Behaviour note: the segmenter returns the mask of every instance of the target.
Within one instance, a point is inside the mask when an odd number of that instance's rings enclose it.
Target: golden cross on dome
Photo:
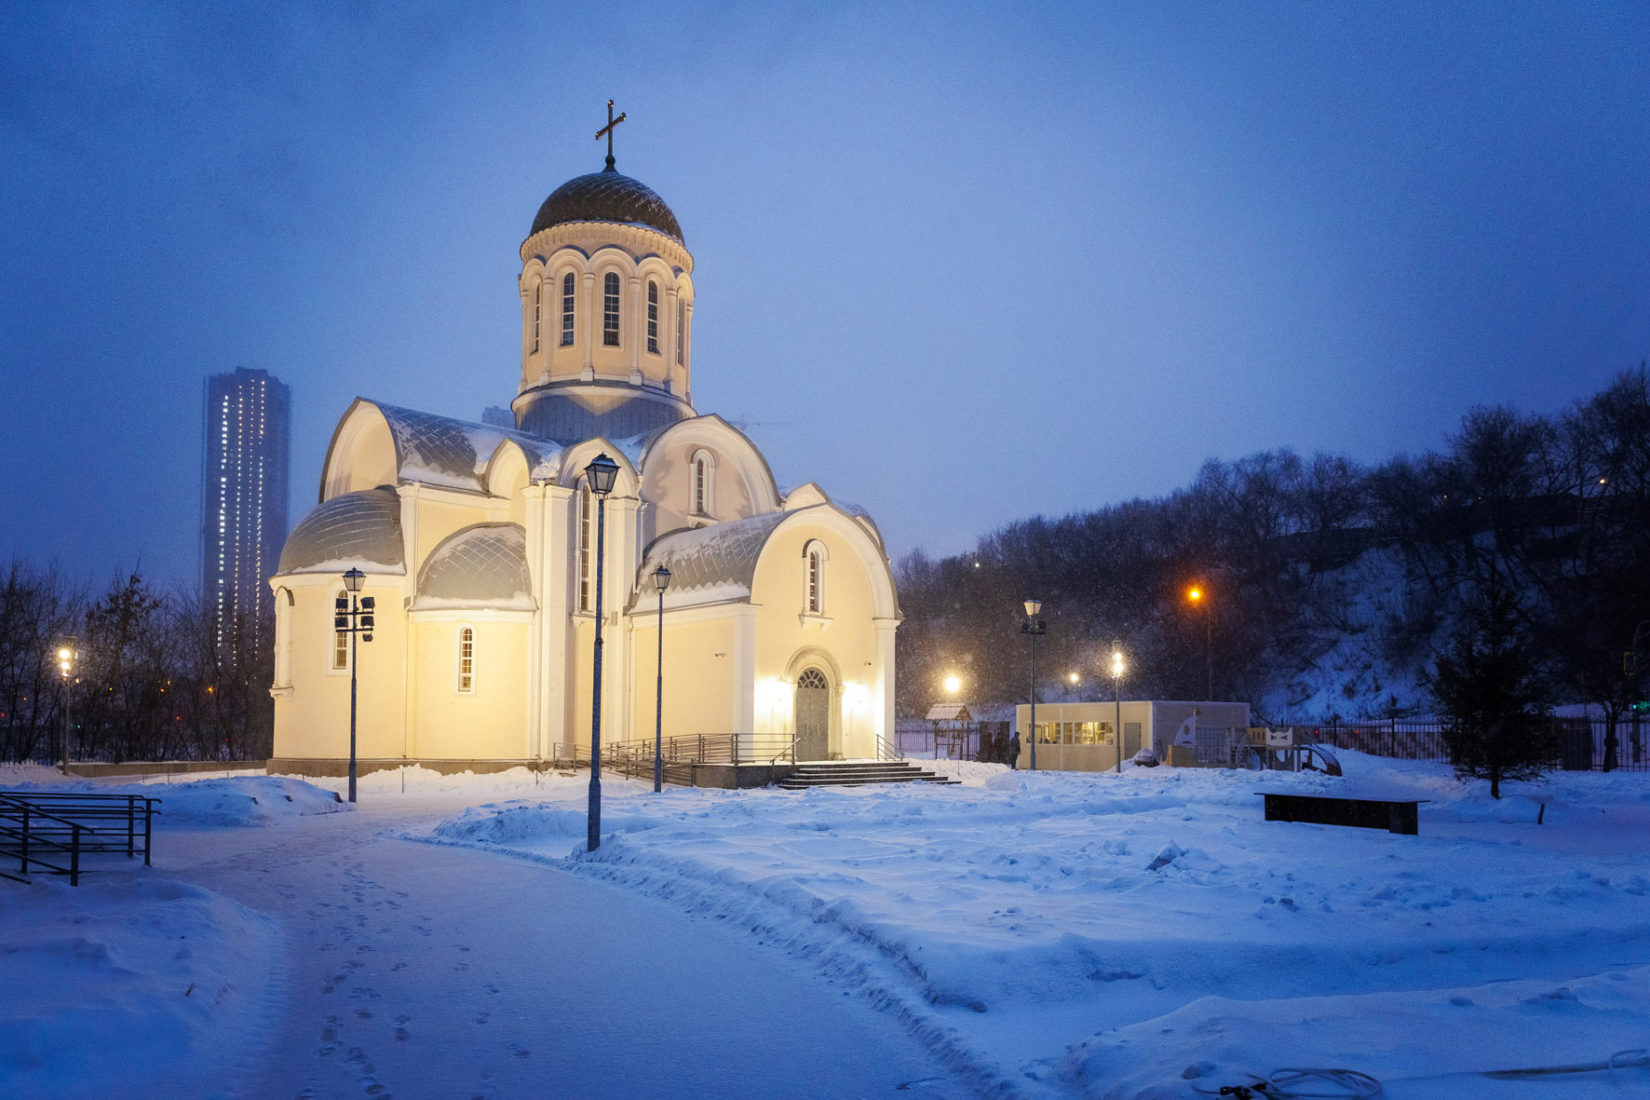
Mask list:
[[[606,169],[615,171],[615,160],[613,152],[613,132],[616,126],[626,120],[626,114],[622,112],[615,118],[613,114],[614,101],[610,99],[607,103],[608,122],[606,126],[596,132],[595,138],[599,139],[605,136],[607,141]]]

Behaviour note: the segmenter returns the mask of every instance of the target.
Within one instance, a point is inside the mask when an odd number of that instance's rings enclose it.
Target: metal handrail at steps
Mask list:
[[[81,855],[122,852],[131,859],[141,851],[146,866],[151,865],[152,820],[162,799],[138,795],[95,792],[22,791],[0,791],[0,856],[19,859],[19,876],[1,872],[6,878],[27,882],[29,865],[34,864],[53,874],[68,875],[71,885],[78,886]],[[68,866],[51,863],[38,854],[41,848],[67,854]],[[87,822],[110,823],[100,829]],[[118,823],[125,822],[124,837]]]
[[[799,739],[783,733],[724,733],[686,735],[664,738],[660,754],[665,765],[714,764],[774,764],[783,759],[795,763],[795,748]],[[655,751],[655,739],[646,739],[605,744],[602,750],[602,768],[630,777],[651,775]]]

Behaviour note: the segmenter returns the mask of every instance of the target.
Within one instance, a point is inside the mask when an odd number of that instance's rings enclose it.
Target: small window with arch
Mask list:
[[[336,615],[331,654],[331,670],[336,671],[344,671],[349,669],[350,651],[350,631],[346,629],[336,629]],[[334,603],[335,608],[348,606],[348,592],[340,587],[335,594]]]
[[[804,550],[805,566],[805,612],[811,615],[824,615],[824,596],[826,564],[828,560],[828,553],[824,544],[817,539],[808,543]]]
[[[458,643],[457,692],[465,694],[474,693],[475,656],[475,631],[472,626],[464,625],[459,630]]]
[[[715,462],[713,454],[706,450],[698,450],[692,457],[691,511],[693,515],[707,517],[711,515],[714,505]]]

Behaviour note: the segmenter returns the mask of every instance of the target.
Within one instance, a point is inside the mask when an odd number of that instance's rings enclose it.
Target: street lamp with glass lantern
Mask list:
[[[586,484],[597,500],[596,580],[594,598],[595,629],[593,667],[591,758],[587,830],[587,851],[595,851],[600,845],[600,737],[603,637],[602,589],[604,565],[604,509],[606,496],[613,490],[619,465],[602,452],[585,467]]]
[[[658,594],[658,656],[656,690],[656,726],[654,782],[656,794],[662,792],[662,670],[663,640],[663,598],[671,579],[671,573],[662,563],[652,574]]]
[[[1020,627],[1021,632],[1027,635],[1030,640],[1030,735],[1031,746],[1029,765],[1031,770],[1036,770],[1036,747],[1037,743],[1035,667],[1036,638],[1046,633],[1046,624],[1039,616],[1042,604],[1040,600],[1028,599],[1023,604],[1027,619]]]
[[[1114,733],[1116,740],[1116,771],[1120,775],[1123,746],[1120,704],[1120,685],[1125,669],[1123,656],[1120,650],[1114,649],[1111,658],[1111,674],[1114,681],[1115,724]]]
[[[364,572],[353,566],[341,576],[348,595],[335,598],[335,631],[350,634],[350,666],[351,676],[348,781],[348,802],[357,802],[357,635],[364,642],[371,642],[374,625],[375,596],[358,596],[365,579]]]
[[[67,766],[69,737],[72,726],[72,688],[74,669],[78,656],[72,638],[60,646],[57,652],[57,659],[64,690],[64,716],[61,743],[61,770],[67,775]]]
[[[1213,701],[1212,680],[1212,608],[1206,603],[1207,593],[1203,585],[1193,584],[1186,591],[1186,600],[1195,609],[1200,609],[1204,615],[1206,632],[1206,701]]]

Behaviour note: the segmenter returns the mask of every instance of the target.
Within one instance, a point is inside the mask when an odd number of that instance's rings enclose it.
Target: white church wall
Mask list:
[[[684,621],[679,613],[665,613],[663,736],[667,737],[736,732],[735,719],[731,694],[722,688],[730,677],[734,645],[734,620],[730,617]],[[634,719],[629,737],[633,739],[651,739],[655,728],[658,651],[657,618],[639,610],[632,620],[631,643],[634,653],[631,687]]]
[[[348,756],[350,669],[332,669],[335,594],[342,588],[339,577],[319,574],[287,577],[282,582],[293,591],[292,624],[293,650],[291,694],[277,695],[274,754],[281,758],[339,758]],[[402,578],[369,575],[360,595],[374,597],[378,605],[372,643],[356,640],[357,668],[357,757],[401,756],[405,714],[407,624],[402,609]]]
[[[769,540],[758,563],[752,587],[752,603],[756,608],[758,646],[755,665],[759,725],[762,719],[764,684],[794,682],[798,654],[811,650],[827,655],[818,665],[831,681],[830,751],[849,757],[872,756],[880,723],[872,692],[876,679],[879,650],[874,622],[875,602],[869,572],[858,548],[827,526],[801,523],[781,527]],[[827,549],[821,613],[813,614],[807,610],[807,567],[804,548],[817,540]],[[785,699],[768,698],[767,707],[779,729],[789,729],[794,722]],[[776,687],[768,688],[769,697],[784,694]]]
[[[409,755],[440,759],[520,759],[529,755],[527,702],[529,613],[486,611],[415,613],[411,633],[413,711],[408,733]],[[471,677],[467,691],[460,680],[460,631],[474,630]]]

